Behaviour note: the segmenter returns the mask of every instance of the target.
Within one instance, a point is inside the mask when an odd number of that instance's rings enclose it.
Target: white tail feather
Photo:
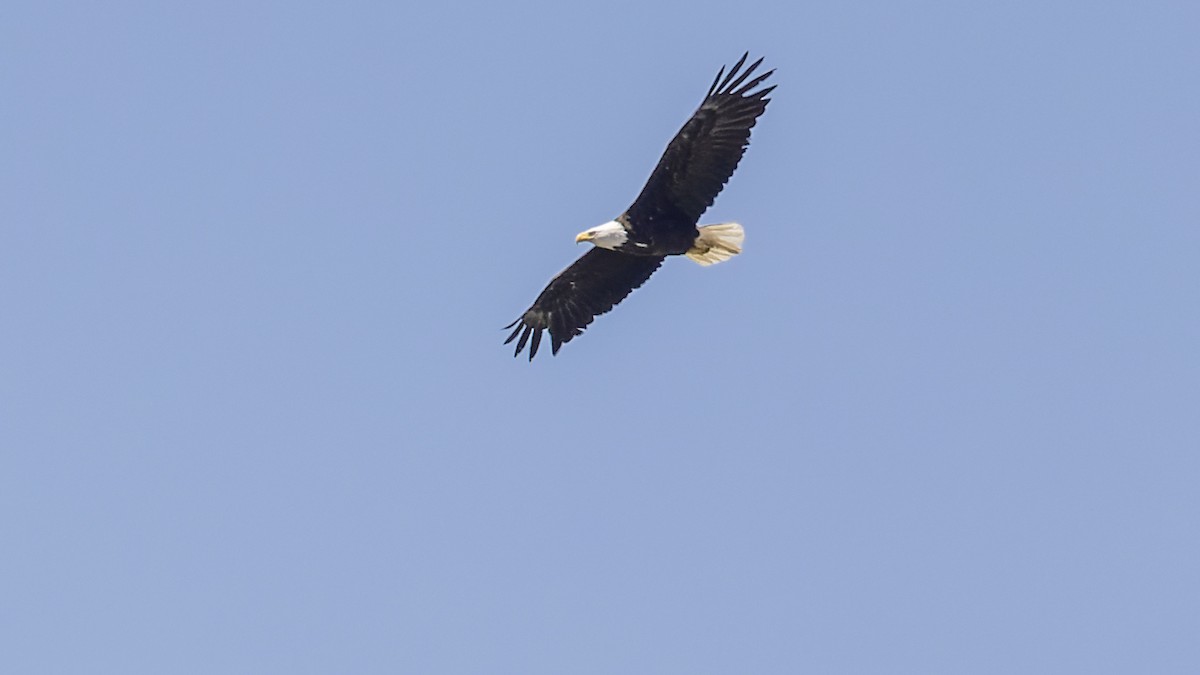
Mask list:
[[[699,227],[699,234],[692,248],[686,252],[686,256],[702,266],[712,265],[729,259],[741,252],[744,239],[744,232],[742,226],[737,223],[723,223]]]

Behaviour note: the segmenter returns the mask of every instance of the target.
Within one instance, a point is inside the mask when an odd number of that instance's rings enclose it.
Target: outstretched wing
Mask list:
[[[747,52],[728,73],[721,69],[701,105],[670,143],[637,199],[625,213],[634,227],[662,219],[695,223],[714,200],[735,170],[749,143],[750,131],[770,100],[766,97],[775,87],[769,87],[750,93],[752,89],[767,79],[774,71],[769,71],[751,80],[746,81],[761,63],[762,58],[741,71],[748,56]]]
[[[556,353],[562,345],[582,333],[595,317],[608,311],[647,280],[662,263],[663,257],[636,256],[594,247],[553,279],[524,314],[505,329],[517,326],[504,343],[509,343],[521,335],[513,355],[517,357],[529,342],[529,360],[533,359],[538,350],[543,330],[549,329],[552,343],[552,353]]]

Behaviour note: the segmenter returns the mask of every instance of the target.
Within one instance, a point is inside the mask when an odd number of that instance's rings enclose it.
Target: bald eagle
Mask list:
[[[672,140],[634,203],[614,220],[580,233],[575,242],[589,242],[595,246],[552,280],[527,311],[505,329],[515,327],[505,344],[520,336],[513,356],[518,356],[528,343],[530,361],[536,355],[544,330],[549,330],[553,353],[582,332],[599,315],[604,314],[642,284],[659,268],[666,256],[683,255],[704,266],[724,261],[741,252],[744,231],[739,223],[726,223],[697,227],[698,221],[734,172],[749,143],[750,131],[770,100],[766,96],[776,87],[772,86],[753,91],[775,71],[771,70],[747,81],[762,62],[761,58],[743,70],[748,52],[726,73],[722,67],[699,107]]]

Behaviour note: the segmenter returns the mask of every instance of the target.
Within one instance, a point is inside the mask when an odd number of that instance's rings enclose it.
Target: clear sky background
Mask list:
[[[520,3],[8,3],[0,28],[0,671],[7,673],[1200,673],[1200,4],[1193,2],[698,2]],[[711,269],[678,258],[557,356],[515,361],[501,329],[528,306],[550,277],[584,251],[573,236],[622,212],[721,67],[747,51],[765,56],[779,86],[740,168],[704,222],[739,219],[748,230],[745,254]]]

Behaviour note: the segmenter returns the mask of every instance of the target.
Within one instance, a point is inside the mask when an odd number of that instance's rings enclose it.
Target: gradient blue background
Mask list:
[[[1200,3],[719,2],[589,3],[8,3],[0,27],[0,672],[15,673],[1200,673]],[[676,260],[556,357],[514,361],[501,331],[582,248],[572,236],[623,211],[720,66],[747,51],[766,56],[779,87],[740,169],[704,220],[746,224],[746,254],[711,269]]]

